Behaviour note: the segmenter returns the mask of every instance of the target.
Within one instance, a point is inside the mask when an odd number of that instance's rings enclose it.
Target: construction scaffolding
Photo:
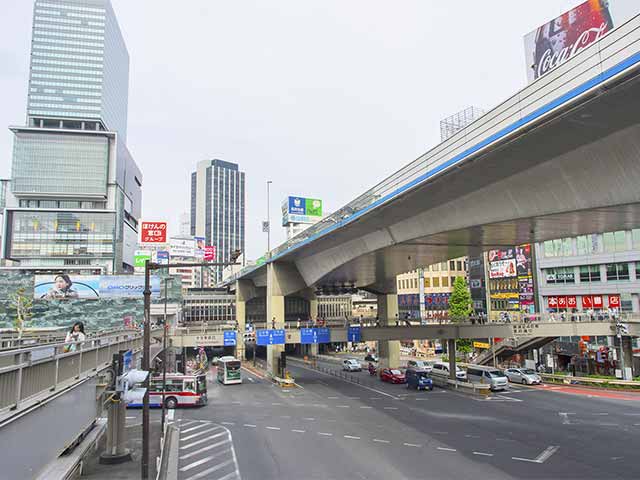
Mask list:
[[[487,112],[477,107],[471,106],[455,114],[440,121],[441,141],[444,141],[482,116]]]

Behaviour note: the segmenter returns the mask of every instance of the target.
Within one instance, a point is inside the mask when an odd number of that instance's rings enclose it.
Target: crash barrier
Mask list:
[[[36,400],[39,396],[63,389],[94,375],[100,370],[111,365],[113,354],[123,350],[138,351],[142,346],[142,333],[128,331],[82,342],[68,343],[59,343],[22,349],[14,351],[0,352],[0,421],[10,412],[17,409],[32,400]]]
[[[595,386],[604,388],[608,387],[632,389],[640,389],[640,381],[635,381],[612,379],[607,379],[584,377],[565,375],[561,375],[540,373],[541,378],[548,383],[553,383],[569,385]]]
[[[180,429],[174,423],[170,423],[174,418],[174,410],[170,410],[167,415],[163,435],[160,440],[160,454],[156,460],[156,472],[157,470],[156,480],[176,480],[178,475],[178,453]]]

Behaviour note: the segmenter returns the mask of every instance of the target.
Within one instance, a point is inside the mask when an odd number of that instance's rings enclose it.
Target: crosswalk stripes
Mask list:
[[[241,480],[237,459],[234,449],[232,435],[226,427],[209,421],[186,421],[187,428],[181,430],[180,435],[178,474],[178,480],[196,480],[200,479],[213,480]]]

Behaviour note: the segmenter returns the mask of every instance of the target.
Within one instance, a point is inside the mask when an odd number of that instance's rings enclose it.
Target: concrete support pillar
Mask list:
[[[398,313],[398,303],[397,296],[394,292],[393,294],[379,294],[377,298],[378,315],[382,326],[383,325],[395,326]],[[400,342],[396,340],[392,341],[378,341],[378,351],[380,368],[396,368],[400,366]]]
[[[456,381],[456,339],[447,339],[448,344],[449,366],[450,375],[449,378]]]
[[[632,375],[635,377],[636,373],[633,369],[633,347],[632,338],[628,336],[624,336],[622,339],[622,343],[624,354],[624,358],[625,368],[632,368]]]
[[[237,333],[236,358],[243,360],[245,359],[245,350],[244,335],[246,323],[246,305],[249,300],[257,295],[256,289],[252,281],[248,280],[238,280],[236,283],[236,311]]]
[[[319,345],[317,344],[310,344],[309,347],[309,355],[312,356],[317,356],[319,352]]]
[[[314,294],[313,298],[309,298],[309,314],[310,318],[314,319],[314,320],[318,318],[318,301]]]

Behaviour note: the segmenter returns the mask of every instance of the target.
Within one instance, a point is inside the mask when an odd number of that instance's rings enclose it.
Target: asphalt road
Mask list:
[[[209,386],[209,404],[203,408],[177,410],[176,417],[188,432],[181,434],[181,464],[181,479],[321,479],[455,479],[562,478],[599,479],[640,478],[637,453],[640,436],[640,401],[600,398],[568,394],[553,388],[516,386],[508,393],[492,395],[488,400],[437,388],[431,392],[416,392],[401,385],[384,384],[366,372],[351,374],[360,379],[360,385],[304,367],[301,363],[290,361],[288,366],[301,388],[285,391],[245,371],[244,384],[224,386],[212,382]],[[331,364],[323,364],[328,368],[340,368]]]

